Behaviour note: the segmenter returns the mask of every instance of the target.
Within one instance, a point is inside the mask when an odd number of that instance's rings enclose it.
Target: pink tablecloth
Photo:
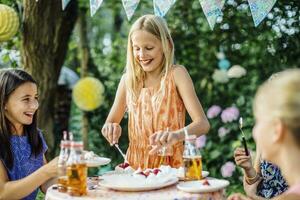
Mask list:
[[[203,193],[199,194],[193,193],[195,194],[183,192],[177,189],[176,185],[172,185],[172,186],[157,190],[148,191],[140,192],[124,192],[107,189],[99,186],[95,189],[88,191],[88,196],[76,197],[72,197],[65,193],[61,193],[56,190],[58,189],[53,189],[53,187],[49,188],[46,195],[45,200],[103,200],[176,200],[221,200],[226,199],[224,194],[224,190],[220,190],[216,192],[210,193]]]

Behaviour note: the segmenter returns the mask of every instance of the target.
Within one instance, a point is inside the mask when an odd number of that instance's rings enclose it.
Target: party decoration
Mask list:
[[[129,21],[132,17],[140,1],[141,0],[122,0],[122,3],[126,13],[128,19]]]
[[[81,109],[85,111],[91,111],[99,107],[102,103],[104,99],[103,100],[104,87],[102,83],[97,79],[92,77],[86,77],[81,79],[80,79],[76,84],[73,89],[73,98],[76,105]]]
[[[90,11],[92,17],[100,7],[103,1],[104,0],[90,0]]]
[[[270,11],[276,2],[276,0],[248,0],[248,1],[252,15],[255,27],[256,27],[260,24]]]
[[[227,74],[229,78],[240,78],[246,75],[247,72],[246,69],[245,69],[239,65],[235,65],[231,67],[227,72]]]
[[[62,10],[66,10],[65,9],[70,1],[71,0],[62,0]]]
[[[217,18],[222,15],[222,9],[224,5],[225,1],[226,0],[199,0],[204,13],[208,21],[209,25],[212,31],[214,27],[216,22]]]
[[[154,12],[155,15],[157,16],[164,17],[165,15],[171,7],[176,1],[177,0],[153,0]]]
[[[248,0],[255,27],[256,27],[260,24],[270,11],[276,2],[278,0]],[[199,0],[199,1],[210,26],[211,30],[213,30],[218,17],[222,15],[222,10],[225,4],[225,0]],[[154,14],[161,17],[164,17],[170,8],[175,4],[176,0],[153,0]],[[141,0],[122,0],[123,6],[125,10],[128,19],[129,21],[132,17],[140,1]],[[93,16],[102,4],[103,0],[90,0],[90,6],[91,16]],[[63,11],[65,8],[71,0],[62,0],[62,5]]]
[[[0,4],[0,42],[9,40],[10,39],[17,33],[19,26],[19,19],[17,14],[15,10],[12,8],[6,5],[2,4]]]

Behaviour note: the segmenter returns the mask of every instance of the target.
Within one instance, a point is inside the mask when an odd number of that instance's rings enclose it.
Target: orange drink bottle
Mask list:
[[[66,164],[69,156],[70,146],[70,141],[66,140],[62,140],[60,146],[60,152],[58,162],[58,182],[57,187],[58,185],[58,191],[61,192],[66,192],[67,190],[67,177],[66,168],[67,168]]]
[[[71,148],[70,155],[67,162],[67,193],[71,195],[72,196],[82,196],[87,194],[87,166],[84,160],[83,155],[83,143],[82,141],[78,142],[73,141],[71,144]]]
[[[188,135],[186,128],[184,128],[185,134],[185,140],[183,156],[184,170],[184,179],[188,181],[191,180],[198,180],[202,179],[202,157],[200,153],[200,151],[196,146],[196,135]]]

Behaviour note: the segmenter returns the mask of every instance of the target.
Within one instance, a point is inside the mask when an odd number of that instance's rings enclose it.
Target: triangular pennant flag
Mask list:
[[[65,9],[70,1],[71,0],[62,0],[62,10],[66,10]],[[37,1],[38,1],[39,0],[37,0]]]
[[[92,17],[100,7],[103,1],[104,0],[90,0],[90,11]]]
[[[256,27],[260,24],[270,11],[276,2],[276,0],[248,0],[248,1],[252,15],[252,16],[254,23],[255,27]]]
[[[125,10],[128,20],[130,20],[132,17],[140,1],[141,0],[122,0],[123,6]]]
[[[199,0],[204,13],[208,21],[209,25],[212,31],[214,27],[216,22],[217,18],[222,15],[222,9],[224,5],[225,1],[226,0]]]
[[[155,15],[157,16],[164,17],[165,15],[171,7],[176,1],[177,0],[153,0],[154,12]]]

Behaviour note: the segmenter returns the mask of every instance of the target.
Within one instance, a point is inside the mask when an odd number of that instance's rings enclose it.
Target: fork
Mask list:
[[[120,153],[124,159],[125,162],[129,163],[127,159],[126,160],[126,156],[120,148],[118,144],[114,144],[114,145]]]

